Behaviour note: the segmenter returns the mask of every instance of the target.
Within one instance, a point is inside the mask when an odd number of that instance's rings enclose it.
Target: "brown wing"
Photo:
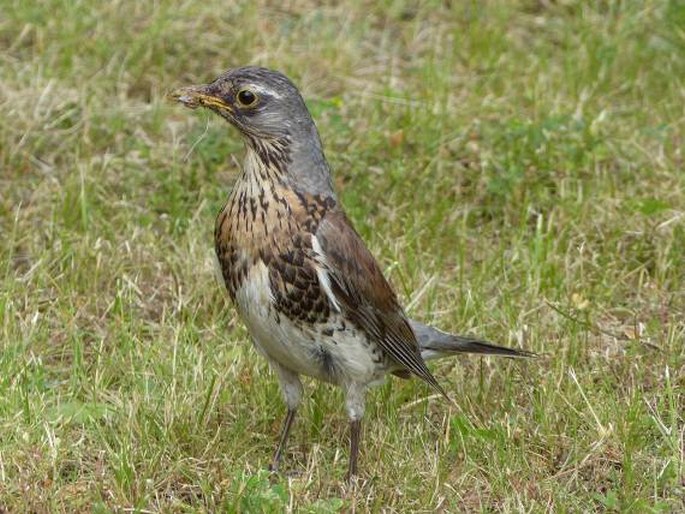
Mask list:
[[[324,262],[337,303],[354,324],[372,338],[389,357],[402,368],[413,373],[425,381],[443,395],[447,396],[443,389],[437,382],[423,361],[416,338],[394,292],[382,273],[379,266],[342,210],[327,211],[315,234],[323,253]]]

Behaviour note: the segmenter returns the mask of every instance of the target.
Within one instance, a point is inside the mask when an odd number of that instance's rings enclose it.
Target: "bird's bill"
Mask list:
[[[178,102],[189,108],[194,109],[200,106],[212,108],[218,108],[232,111],[231,106],[210,92],[210,85],[200,85],[198,86],[191,86],[180,88],[169,93],[168,97],[173,100]]]

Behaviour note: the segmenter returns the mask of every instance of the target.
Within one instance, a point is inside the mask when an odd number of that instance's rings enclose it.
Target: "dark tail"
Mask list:
[[[416,335],[424,360],[435,359],[457,353],[466,353],[488,355],[494,355],[517,358],[528,357],[536,357],[534,353],[516,349],[499,346],[485,341],[470,337],[450,334],[426,325],[414,320],[409,321]]]

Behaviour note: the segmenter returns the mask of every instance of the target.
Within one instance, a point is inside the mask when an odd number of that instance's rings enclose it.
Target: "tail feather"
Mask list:
[[[511,357],[516,358],[535,357],[535,353],[517,349],[499,346],[476,338],[451,334],[447,333],[414,320],[409,320],[419,343],[422,357],[426,360],[438,358],[457,353],[465,353]]]

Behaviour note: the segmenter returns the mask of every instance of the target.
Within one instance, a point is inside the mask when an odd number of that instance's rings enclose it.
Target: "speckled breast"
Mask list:
[[[277,315],[285,315],[291,320],[311,323],[328,319],[330,312],[329,301],[320,287],[315,268],[317,264],[312,245],[312,237],[325,213],[336,206],[334,198],[298,193],[273,180],[262,180],[258,174],[246,172],[236,184],[227,203],[217,218],[215,229],[215,246],[225,284],[233,301],[238,302],[237,292],[249,275],[250,270],[259,263],[263,263],[268,270],[270,292]]]

